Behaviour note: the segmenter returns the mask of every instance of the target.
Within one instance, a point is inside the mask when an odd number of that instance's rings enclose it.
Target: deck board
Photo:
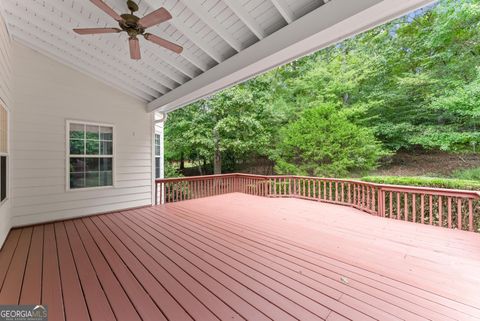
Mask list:
[[[14,254],[10,263],[0,294],[0,302],[9,302],[12,304],[18,304],[20,299],[21,291],[25,272],[25,268],[28,256],[33,228],[29,227],[24,229],[23,229]]]
[[[44,226],[43,257],[42,286],[42,294],[41,303],[48,306],[49,319],[61,321],[65,320],[65,313],[63,301],[62,286],[60,276],[60,271],[59,267],[55,233],[53,224],[48,224]]]
[[[82,287],[69,242],[67,232],[63,222],[54,223],[55,236],[56,235],[59,267],[65,313],[67,320],[71,320],[74,318],[87,321],[91,320],[86,301]]]
[[[2,287],[10,265],[11,261],[16,249],[21,233],[21,229],[17,229],[10,232],[8,236],[0,253],[0,291]]]
[[[418,297],[414,297],[410,294],[405,295],[400,291],[393,287],[387,287],[381,284],[375,286],[385,291],[382,291],[370,286],[375,279],[360,278],[362,282],[357,282],[358,276],[351,273],[349,275],[346,270],[339,269],[335,266],[322,264],[303,264],[302,261],[294,258],[300,254],[292,253],[281,246],[273,248],[277,251],[262,244],[258,245],[248,239],[242,240],[246,235],[245,230],[242,230],[242,237],[237,237],[231,227],[222,241],[227,242],[233,239],[237,245],[243,241],[250,245],[250,247],[246,246],[247,253],[254,253],[259,250],[264,250],[263,252],[259,252],[259,256],[272,259],[270,265],[273,269],[276,263],[287,266],[294,270],[300,266],[308,269],[302,271],[302,276],[296,276],[300,280],[304,275],[311,277],[314,281],[325,282],[332,287],[341,290],[346,294],[342,297],[341,301],[349,300],[349,293],[353,291],[353,296],[361,297],[363,301],[369,300],[372,306],[381,306],[389,310],[394,311],[396,316],[402,316],[407,319],[412,317],[410,311],[399,310],[395,305],[402,305],[412,311],[422,310],[422,308],[416,306],[416,302],[419,300],[433,311],[442,310],[445,306]],[[342,276],[348,276],[349,280],[348,286],[338,282]],[[281,258],[284,253],[290,253],[293,255],[288,259],[293,260],[293,263],[285,259]],[[362,293],[354,291],[355,289],[372,294],[368,298]],[[213,227],[216,223],[214,222],[207,226]],[[375,296],[384,300],[383,302],[378,300]],[[433,313],[432,317],[437,316],[439,314]],[[327,275],[330,279],[322,277]],[[194,220],[198,221],[198,217],[195,217]],[[200,229],[196,225],[194,229]],[[397,295],[391,295],[392,292]],[[425,313],[425,311],[420,312]]]
[[[79,278],[81,283],[85,298],[92,321],[115,321],[115,317],[105,294],[98,279],[95,271],[84,248],[77,231],[72,221],[65,222],[65,226],[70,242],[72,254],[77,268]]]
[[[95,271],[108,299],[117,320],[122,321],[140,321],[141,319],[121,285],[95,243],[88,232],[82,221],[75,221],[74,224],[77,230]]]
[[[43,226],[35,226],[33,230],[32,238],[26,266],[24,279],[21,292],[20,304],[33,304],[41,302],[42,265],[43,253]]]
[[[480,271],[480,235],[371,216],[351,208],[296,199],[270,199],[235,193],[155,207],[139,209],[12,230],[0,254],[0,304],[49,304],[49,320],[169,320],[468,320],[480,320],[480,274],[473,271]]]

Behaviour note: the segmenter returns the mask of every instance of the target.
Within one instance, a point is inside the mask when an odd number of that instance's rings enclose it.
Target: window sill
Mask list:
[[[114,189],[116,188],[115,185],[110,186],[95,187],[85,188],[75,188],[77,189],[67,188],[66,191],[69,192],[75,192],[88,191],[105,190]]]

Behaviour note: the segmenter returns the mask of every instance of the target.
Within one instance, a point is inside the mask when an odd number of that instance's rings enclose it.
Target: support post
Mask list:
[[[164,123],[167,119],[167,113],[158,113],[158,112],[154,114],[154,119],[153,130],[154,134],[153,141],[153,159],[153,175],[155,179],[161,179],[165,178],[164,161]],[[155,204],[165,204],[165,193],[163,192],[165,189],[165,184],[163,183],[159,185],[155,183],[154,192]]]

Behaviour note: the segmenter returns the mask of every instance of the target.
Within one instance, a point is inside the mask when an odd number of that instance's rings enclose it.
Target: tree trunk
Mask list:
[[[216,175],[221,174],[222,164],[222,158],[220,148],[220,138],[217,130],[215,128],[213,133],[214,135],[215,146],[214,159],[214,174]]]
[[[185,163],[184,154],[185,153],[181,152],[180,157],[180,170],[184,170],[185,168]]]

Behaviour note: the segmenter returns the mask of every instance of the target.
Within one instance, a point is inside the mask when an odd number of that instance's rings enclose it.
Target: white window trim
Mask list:
[[[117,188],[116,177],[116,130],[114,124],[102,123],[80,120],[66,120],[66,131],[65,140],[66,138],[65,165],[66,165],[65,170],[66,192],[77,192],[97,190],[112,189]],[[70,124],[77,124],[97,126],[110,127],[112,128],[112,180],[112,185],[110,186],[89,187],[85,188],[78,188],[74,189],[70,188],[70,170],[69,172],[70,164]],[[97,157],[97,155],[92,155],[93,159]],[[98,154],[98,158],[102,157]]]
[[[2,201],[0,203],[0,207],[1,207],[8,202],[11,194],[10,195],[11,189],[10,191],[11,186],[10,159],[10,153],[11,137],[10,132],[11,134],[11,124],[10,111],[6,103],[0,98],[0,105],[6,110],[7,118],[7,152],[5,153],[0,152],[0,156],[6,156],[7,158],[7,163],[6,170],[7,174],[6,189],[6,198]]]

